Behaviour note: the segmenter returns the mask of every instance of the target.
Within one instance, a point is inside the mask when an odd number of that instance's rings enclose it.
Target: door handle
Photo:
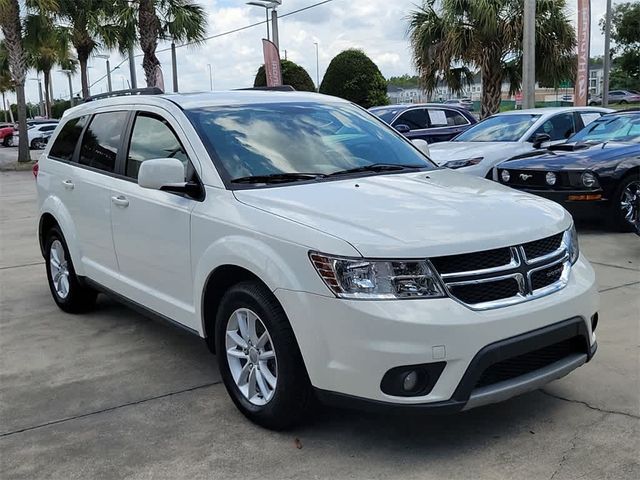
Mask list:
[[[129,201],[125,196],[121,195],[117,196],[111,197],[112,202],[116,205],[120,207],[128,207],[129,203]]]
[[[74,188],[74,183],[70,180],[67,179],[67,180],[62,181],[62,183],[65,189],[69,190],[73,190]]]

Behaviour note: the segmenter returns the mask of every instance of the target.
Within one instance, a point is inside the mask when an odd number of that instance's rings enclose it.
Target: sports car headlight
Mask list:
[[[397,299],[445,297],[436,274],[427,260],[392,260],[386,261],[335,257],[315,252],[311,252],[309,256],[315,268],[323,280],[336,296],[343,298],[358,299]]]
[[[567,249],[567,250],[571,264],[575,264],[579,257],[579,245],[577,233],[573,223],[570,228],[566,230],[563,237],[563,241]]]
[[[452,169],[456,169],[470,166],[475,165],[479,163],[483,160],[483,157],[477,157],[473,158],[459,160],[455,160],[447,162],[442,166]]]

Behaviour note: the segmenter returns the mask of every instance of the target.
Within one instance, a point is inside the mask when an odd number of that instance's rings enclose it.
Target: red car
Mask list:
[[[0,124],[0,142],[4,147],[10,146],[12,141],[15,130],[13,125],[9,124]]]

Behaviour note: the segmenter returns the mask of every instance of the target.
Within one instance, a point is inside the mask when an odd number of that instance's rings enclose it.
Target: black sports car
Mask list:
[[[607,114],[596,120],[574,135],[565,143],[553,146],[544,152],[536,151],[503,162],[496,167],[497,178],[500,183],[559,202],[576,217],[600,217],[623,231],[635,231],[640,234],[640,110],[619,112]]]

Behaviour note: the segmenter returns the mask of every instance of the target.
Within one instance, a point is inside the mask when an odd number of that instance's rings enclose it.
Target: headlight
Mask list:
[[[585,187],[590,188],[595,187],[593,186],[598,186],[598,181],[596,177],[593,173],[589,172],[584,172],[582,175],[582,182]]]
[[[572,226],[564,233],[563,240],[568,252],[571,264],[575,264],[577,262],[579,255],[579,246],[577,232],[573,223]]]
[[[310,258],[314,266],[323,280],[336,296],[343,298],[360,299],[397,299],[445,297],[444,293],[436,275],[427,260],[419,261],[392,260],[386,261],[334,257],[318,253],[310,252]]]
[[[503,182],[508,183],[510,179],[510,174],[508,170],[502,170],[500,176]]]
[[[555,185],[557,179],[556,174],[552,172],[548,172],[545,177],[546,183],[551,186]]]
[[[455,160],[447,162],[443,166],[447,168],[454,169],[466,167],[478,164],[483,160],[483,157],[478,157],[474,158],[459,160]]]

